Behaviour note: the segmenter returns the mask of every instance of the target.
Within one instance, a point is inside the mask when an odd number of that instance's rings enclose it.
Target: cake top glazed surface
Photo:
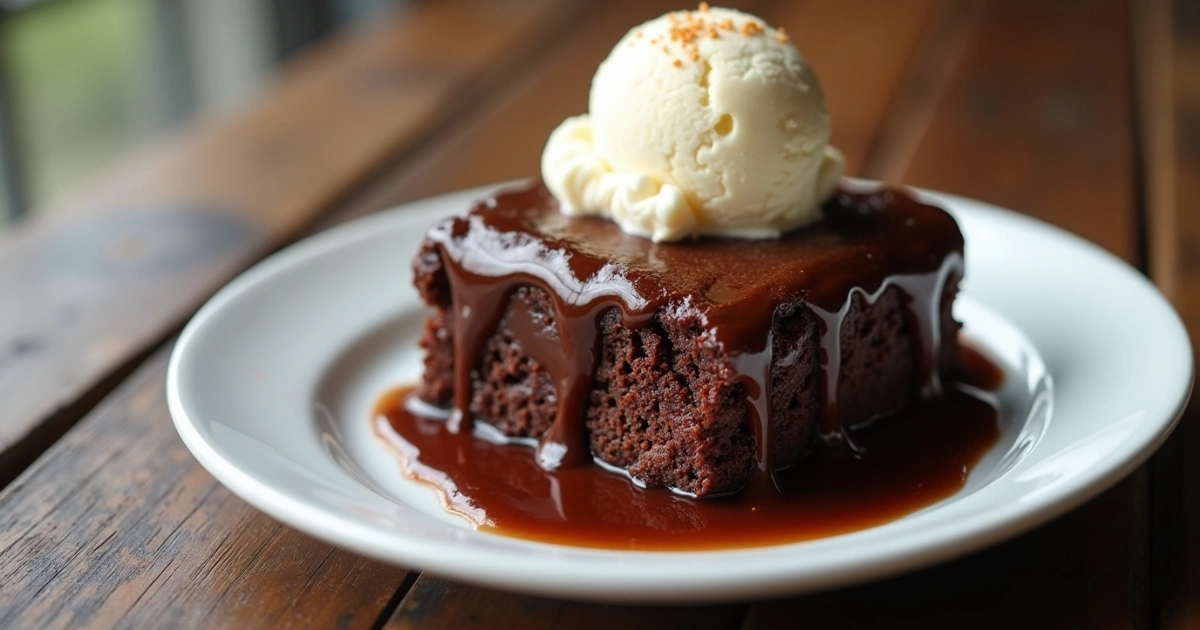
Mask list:
[[[449,220],[429,234],[460,267],[478,276],[497,277],[514,274],[531,276],[553,288],[560,299],[580,306],[602,297],[618,298],[632,314],[652,311],[669,302],[690,305],[706,315],[737,312],[740,320],[762,320],[754,314],[767,308],[766,325],[775,306],[783,302],[802,301],[829,312],[841,310],[852,288],[873,292],[890,276],[928,273],[938,269],[949,254],[962,251],[964,241],[953,219],[940,208],[920,203],[906,193],[890,189],[869,193],[838,192],[825,205],[822,221],[778,239],[752,241],[735,239],[704,238],[678,243],[657,243],[624,233],[612,222],[591,218],[572,218],[559,213],[556,200],[539,184],[526,189],[501,193],[476,207],[468,217]]]

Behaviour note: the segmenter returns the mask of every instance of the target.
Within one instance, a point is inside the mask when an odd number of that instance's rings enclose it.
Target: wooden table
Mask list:
[[[292,63],[253,101],[141,149],[0,242],[0,594],[0,627],[319,627],[373,628],[544,627],[933,627],[1176,628],[1200,623],[1200,488],[1200,434],[1194,405],[1167,446],[1130,478],[1067,516],[995,548],[934,568],[858,588],[772,601],[668,608],[581,604],[486,590],[358,557],[284,527],[231,495],[194,461],[176,435],[164,403],[164,368],[174,337],[193,311],[217,288],[260,257],[306,234],[391,205],[463,187],[536,174],[544,137],[564,116],[584,111],[592,70],[626,28],[680,5],[658,0],[446,0],[423,3],[345,33]],[[1171,297],[1193,331],[1200,321],[1200,141],[1200,9],[1195,2],[1099,0],[861,0],[747,0],[741,6],[785,27],[818,70],[834,115],[834,141],[847,155],[849,173],[966,194],[1025,212],[1083,235],[1143,270]]]

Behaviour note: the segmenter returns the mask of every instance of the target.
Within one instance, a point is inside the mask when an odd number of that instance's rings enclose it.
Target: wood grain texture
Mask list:
[[[764,16],[773,24],[784,27],[816,72],[826,97],[832,120],[832,143],[845,153],[845,174],[855,176],[863,175],[864,163],[875,151],[883,125],[910,70],[911,63],[921,43],[941,36],[933,28],[951,3],[941,0],[862,0],[851,3],[828,0],[810,0],[797,3],[776,1],[765,7]],[[953,51],[943,53],[953,59]]]
[[[901,158],[880,169],[887,178],[951,191],[1000,203],[1067,227],[1130,260],[1136,259],[1136,200],[1127,6],[1118,0],[1051,3],[994,0],[982,8],[977,20],[959,21],[973,26],[960,58],[941,89],[907,92],[902,112],[929,107],[931,124],[911,149],[890,152]],[[752,606],[745,628],[770,628],[789,619],[809,619],[818,627],[1009,628],[1030,624],[1048,627],[1143,627],[1148,624],[1146,560],[1146,473],[1142,471],[1092,502],[1042,528],[983,553],[905,577],[831,593]]]
[[[1176,75],[1174,13],[1171,0],[1148,0],[1134,3],[1131,8],[1135,86],[1136,128],[1139,141],[1139,173],[1142,184],[1142,204],[1145,212],[1147,249],[1145,262],[1147,272],[1169,298],[1173,298],[1178,288],[1177,272],[1181,246],[1177,231],[1179,224],[1179,206],[1177,178],[1177,130],[1175,93]],[[1191,65],[1190,72],[1194,74],[1197,69]]]
[[[893,579],[827,593],[753,604],[742,629],[755,630],[786,627],[790,620],[804,619],[818,628],[883,628],[932,630],[1034,628],[1127,628],[1146,627],[1131,616],[1132,606],[1126,592],[1128,580],[1128,544],[1124,539],[1133,533],[1131,524],[1111,521],[1127,520],[1129,488],[1107,493],[1076,512],[1034,532],[963,559]],[[1107,530],[1122,528],[1118,535],[1091,535],[1088,528]],[[1098,596],[1115,597],[1115,602],[1092,598]]]
[[[406,571],[370,561],[309,538],[275,522],[231,494],[198,465],[176,435],[166,408],[164,374],[167,354],[161,351],[0,495],[0,628],[132,627],[262,627],[367,628],[376,622],[404,581]]]
[[[0,395],[5,411],[0,418],[0,485],[6,482],[74,421],[141,356],[176,328],[209,294],[252,261],[286,241],[365,178],[388,157],[401,153],[469,107],[504,75],[509,64],[553,37],[564,10],[580,5],[559,0],[456,0],[425,4],[342,35],[288,67],[259,98],[230,114],[201,122],[134,155],[44,213],[48,218],[20,229],[0,243]]]
[[[907,95],[931,105],[932,122],[909,154],[901,151],[896,162],[879,165],[879,175],[885,179],[972,196],[1033,215],[1070,230],[1133,262],[1138,247],[1134,235],[1136,204],[1129,21],[1127,1],[1119,0],[1066,0],[1052,3],[990,0],[984,8],[949,85],[943,91],[931,90]]]
[[[474,628],[520,628],[524,630],[552,629],[571,630],[639,630],[681,629],[694,630],[737,628],[745,611],[745,606],[626,606],[576,603],[544,598],[519,596],[487,589],[465,586],[426,574],[421,575],[385,626],[385,630],[466,630]]]
[[[1177,137],[1181,121],[1177,113],[1185,101],[1176,99],[1176,84],[1189,80],[1180,71],[1193,75],[1200,69],[1200,55],[1191,60],[1177,57],[1178,44],[1200,39],[1200,12],[1183,10],[1182,20],[1177,23],[1171,0],[1149,0],[1132,4],[1133,57],[1136,83],[1135,104],[1144,246],[1141,259],[1152,279],[1171,300],[1180,304],[1181,257],[1191,244],[1181,228],[1192,223],[1180,219],[1179,194],[1187,194],[1177,179],[1182,175],[1193,181],[1200,177],[1200,164],[1193,164],[1190,173],[1182,168]],[[1200,417],[1200,411],[1194,403],[1185,412],[1182,424],[1149,463],[1149,603],[1151,627],[1174,629],[1189,627],[1189,609],[1200,592],[1188,592],[1196,578],[1186,561],[1189,547],[1194,545],[1196,522],[1188,513],[1189,477],[1187,473],[1187,453],[1200,448],[1193,426]],[[1195,331],[1200,314],[1183,311],[1185,323]]]
[[[1178,241],[1179,255],[1175,262],[1177,281],[1173,293],[1194,340],[1200,339],[1200,214],[1197,210],[1197,201],[1200,197],[1200,70],[1200,7],[1197,3],[1183,0],[1175,3],[1173,61],[1173,95],[1174,115],[1177,143],[1168,163],[1159,166],[1175,168],[1174,197],[1180,205],[1176,224],[1169,230]]]
[[[1149,249],[1152,277],[1172,299],[1191,335],[1194,357],[1200,337],[1200,218],[1196,200],[1200,198],[1200,4],[1183,0],[1152,2],[1142,17],[1143,61],[1153,74],[1143,84],[1141,118],[1145,127],[1142,152],[1147,194]],[[1155,512],[1158,522],[1153,556],[1160,574],[1156,578],[1159,627],[1173,629],[1200,627],[1200,484],[1200,406],[1194,396],[1175,434],[1155,459]],[[1181,500],[1183,505],[1175,506],[1172,501]]]
[[[885,115],[886,119],[879,129],[874,143],[862,168],[863,177],[895,182],[900,166],[909,163],[921,141],[934,123],[935,107],[951,83],[959,66],[965,49],[975,31],[974,26],[981,16],[986,0],[963,0],[943,5],[932,17],[927,31],[921,39],[904,73],[904,77]]]

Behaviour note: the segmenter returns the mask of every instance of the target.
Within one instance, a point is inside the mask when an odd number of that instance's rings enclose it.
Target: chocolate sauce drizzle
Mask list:
[[[743,241],[706,238],[684,243],[656,243],[624,234],[615,225],[598,219],[564,217],[543,185],[536,184],[526,189],[502,194],[478,206],[467,216],[442,223],[429,233],[448,275],[454,340],[454,404],[447,427],[452,433],[472,429],[470,406],[474,380],[486,342],[510,307],[509,296],[522,285],[539,287],[552,297],[555,309],[553,326],[525,316],[511,318],[514,333],[526,352],[552,376],[557,394],[557,416],[537,447],[537,461],[547,470],[591,462],[585,427],[586,407],[601,349],[600,319],[614,308],[627,328],[650,325],[660,308],[691,309],[700,314],[713,341],[727,353],[745,393],[749,420],[755,433],[758,474],[769,478],[774,472],[770,450],[770,373],[774,362],[771,326],[779,304],[800,302],[814,315],[820,326],[821,375],[825,394],[822,404],[821,433],[829,440],[845,435],[838,404],[842,325],[856,295],[869,305],[893,285],[908,297],[908,328],[914,333],[920,368],[918,388],[925,398],[939,393],[940,305],[947,281],[962,274],[962,238],[953,221],[942,210],[920,203],[903,192],[887,189],[869,193],[838,192],[823,208],[823,220],[776,241]],[[515,299],[512,308],[525,308]]]

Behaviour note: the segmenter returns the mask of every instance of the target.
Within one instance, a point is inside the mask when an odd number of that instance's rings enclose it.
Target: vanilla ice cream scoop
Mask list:
[[[542,157],[542,178],[567,215],[600,215],[614,220],[624,231],[664,242],[699,235],[770,239],[818,219],[821,202],[831,193],[842,167],[842,153],[829,145],[830,121],[823,94],[808,64],[784,33],[745,13],[702,5],[699,11],[670,13],[633,29],[621,40],[596,72],[590,93],[589,114],[567,119],[551,135]]]

